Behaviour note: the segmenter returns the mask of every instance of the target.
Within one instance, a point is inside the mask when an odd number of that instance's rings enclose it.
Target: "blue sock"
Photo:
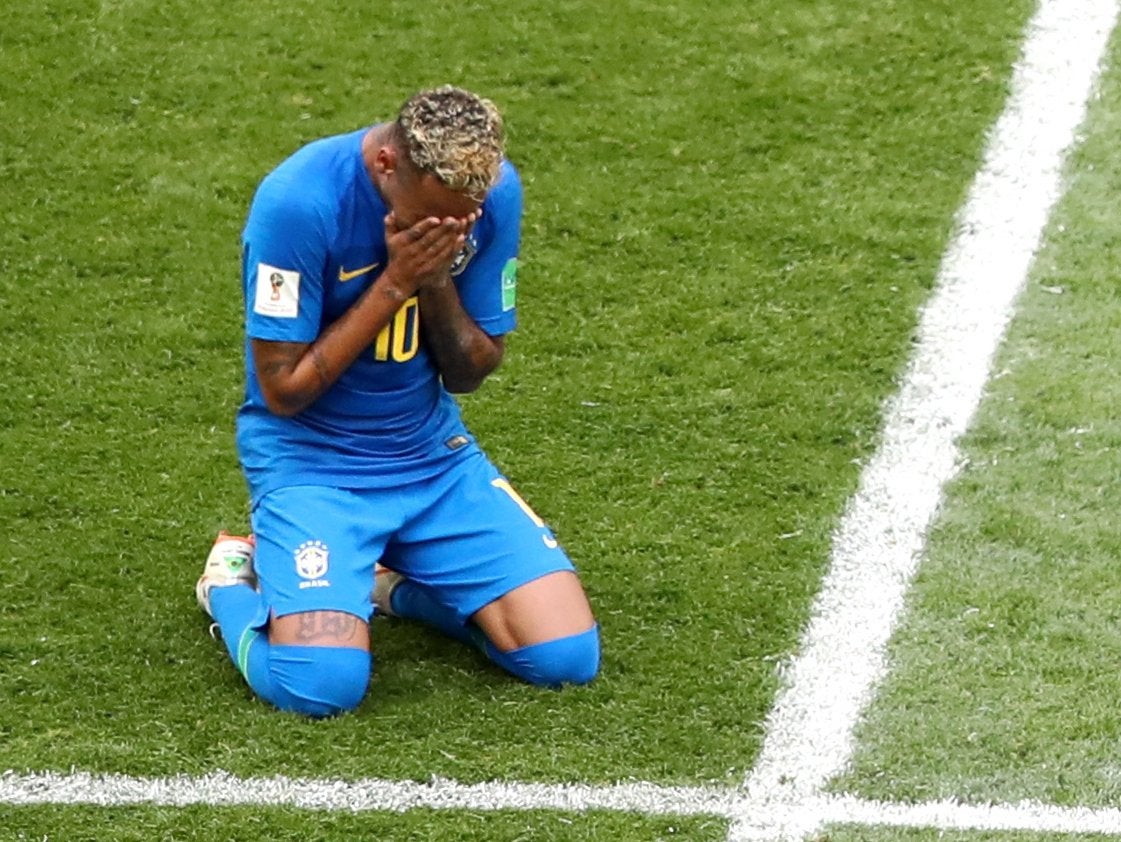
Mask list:
[[[456,612],[437,601],[428,588],[408,579],[404,579],[392,590],[390,604],[394,613],[401,617],[419,621],[431,626],[451,637],[465,643],[479,647],[482,637],[481,633],[472,625],[465,625],[460,621]]]
[[[263,626],[268,618],[260,594],[248,584],[236,584],[219,587],[212,587],[210,591],[210,602],[211,612],[221,631],[223,640],[232,660],[241,668],[241,657],[239,650],[246,632]]]
[[[276,707],[276,692],[271,679],[268,655],[270,649],[267,637],[263,632],[263,624],[267,617],[260,594],[247,583],[212,588],[210,592],[211,611],[221,631],[223,640],[231,659],[245,678],[254,693]]]

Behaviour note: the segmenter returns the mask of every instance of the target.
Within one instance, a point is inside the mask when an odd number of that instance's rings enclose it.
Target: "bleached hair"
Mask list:
[[[502,117],[493,102],[468,91],[449,85],[419,92],[408,99],[402,107],[397,118],[398,132],[410,160],[420,170],[433,175],[448,188],[480,201],[497,180],[503,155],[504,131]]]

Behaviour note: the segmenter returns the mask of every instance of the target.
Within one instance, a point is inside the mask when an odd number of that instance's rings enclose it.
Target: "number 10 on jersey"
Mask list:
[[[415,356],[419,348],[419,300],[415,296],[406,300],[391,322],[380,331],[374,342],[374,356],[377,361],[384,362],[391,360],[395,362],[406,362]]]

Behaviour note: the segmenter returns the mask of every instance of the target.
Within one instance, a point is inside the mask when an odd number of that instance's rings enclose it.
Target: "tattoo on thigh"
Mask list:
[[[305,642],[328,639],[342,641],[349,640],[355,635],[358,622],[357,618],[351,615],[340,612],[327,612],[317,611],[301,614],[299,620],[298,639]]]

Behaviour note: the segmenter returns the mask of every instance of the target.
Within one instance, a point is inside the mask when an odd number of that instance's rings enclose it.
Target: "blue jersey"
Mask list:
[[[475,448],[454,400],[445,389],[421,335],[423,315],[417,297],[409,298],[374,342],[316,402],[292,418],[275,415],[267,407],[256,376],[251,339],[311,343],[373,284],[388,262],[383,220],[388,210],[373,185],[361,154],[362,130],[313,142],[292,155],[262,181],[254,198],[243,234],[243,283],[246,318],[246,394],[237,419],[237,447],[253,501],[276,488],[306,484],[354,488],[385,487],[438,474],[446,464]],[[499,181],[484,200],[482,214],[452,268],[453,280],[466,312],[491,336],[503,335],[515,327],[514,304],[522,196],[518,175],[510,162],[503,162]]]

